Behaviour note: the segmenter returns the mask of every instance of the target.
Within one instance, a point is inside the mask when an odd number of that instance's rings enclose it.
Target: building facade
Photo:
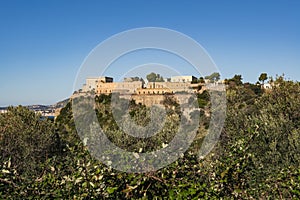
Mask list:
[[[86,82],[83,86],[82,90],[83,92],[94,91],[92,90],[96,91],[97,87],[97,84],[100,83],[111,83],[113,82],[113,78],[111,77],[98,77],[96,78],[88,78],[87,77]]]
[[[192,83],[197,82],[197,78],[194,76],[175,76],[171,77],[171,82],[184,83]]]
[[[142,81],[133,81],[131,82],[114,82],[108,83],[98,82],[96,86],[96,93],[99,94],[109,94],[114,92],[118,92],[122,94],[131,94],[136,93],[137,90],[143,88],[143,84]]]
[[[205,84],[201,83],[197,83],[197,78],[193,76],[175,76],[171,78],[171,82],[148,82],[146,86],[142,81],[138,81],[132,78],[128,78],[124,79],[124,82],[113,82],[113,78],[108,77],[90,78],[86,79],[86,83],[83,87],[83,92],[93,91],[97,94],[109,94],[115,92],[122,94],[134,94],[138,95],[161,94],[169,94],[181,92],[194,93],[202,93]]]

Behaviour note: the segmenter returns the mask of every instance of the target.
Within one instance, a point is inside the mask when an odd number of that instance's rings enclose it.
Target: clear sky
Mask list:
[[[272,76],[284,73],[287,78],[300,81],[300,0],[293,0],[250,0],[218,0],[205,1],[199,0],[180,1],[170,0],[141,0],[115,1],[111,0],[103,1],[50,0],[46,1],[33,0],[0,0],[0,106],[38,104],[52,104],[69,96],[73,93],[73,85],[78,71],[83,61],[90,51],[102,41],[115,34],[130,29],[144,27],[162,27],[172,29],[183,33],[193,38],[205,48],[219,68],[223,78],[230,78],[236,74],[242,74],[244,81],[256,82],[260,73],[265,72]]]

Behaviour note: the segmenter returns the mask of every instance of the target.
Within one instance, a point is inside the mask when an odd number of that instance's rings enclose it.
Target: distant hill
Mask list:
[[[44,110],[53,109],[52,106],[40,105],[30,105],[25,107],[29,108],[28,109],[36,111],[39,110]]]
[[[56,109],[65,107],[65,106],[69,101],[70,100],[68,97],[67,99],[60,101],[52,105],[32,105],[24,106],[31,110],[38,111],[54,110]],[[0,107],[0,110],[7,110],[8,107]]]
[[[66,105],[70,100],[68,97],[67,99],[60,101],[53,105],[52,105],[55,109],[58,108],[62,108],[66,106]]]

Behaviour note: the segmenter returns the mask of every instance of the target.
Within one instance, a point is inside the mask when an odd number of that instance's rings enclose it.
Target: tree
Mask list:
[[[133,81],[139,81],[140,79],[140,78],[136,76],[137,77],[133,77]]]
[[[225,85],[228,85],[229,84],[229,80],[227,78],[225,79],[224,80]]]
[[[203,77],[200,77],[198,80],[199,83],[205,83],[205,81]]]
[[[205,76],[205,79],[211,80],[209,81],[212,83],[216,82],[220,80],[220,73],[216,72],[212,73],[211,75],[207,76]]]
[[[268,79],[267,74],[268,73],[261,73],[260,78],[259,76],[259,81],[263,82],[262,83],[263,85],[265,80],[266,81]]]
[[[242,79],[242,75],[234,75],[234,77],[228,80],[229,84],[232,83],[233,83],[238,86],[243,84]]]
[[[164,81],[163,77],[159,74],[157,74],[153,72],[149,74],[146,76],[146,77],[149,83],[150,82],[164,82]]]
[[[146,77],[149,83],[150,82],[155,82],[156,78],[156,74],[153,72],[151,73],[146,76]]]
[[[299,197],[299,185],[291,183],[299,178],[299,168],[300,158],[299,153],[300,149],[299,120],[300,99],[298,98],[300,91],[300,86],[293,82],[285,81],[280,77],[276,79],[274,88],[270,91],[260,96],[252,95],[248,92],[246,87],[240,87],[238,90],[229,88],[227,91],[227,116],[224,128],[219,145],[214,153],[219,154],[215,159],[219,161],[214,165],[212,160],[213,172],[217,175],[216,183],[220,182],[224,183],[220,186],[220,194],[224,196],[230,196],[233,194],[238,198],[244,198],[246,194],[255,199],[259,199],[268,196],[275,199],[278,198],[286,199],[295,197]],[[292,188],[285,188],[286,185]],[[235,190],[239,187],[239,191]],[[252,87],[261,88],[256,86]],[[256,188],[254,192],[253,188]]]
[[[41,165],[54,154],[58,147],[59,136],[55,133],[54,124],[46,119],[42,119],[32,111],[27,108],[20,106],[16,107],[12,107],[8,108],[8,112],[0,116],[0,159],[2,163],[10,159],[11,161],[11,165],[19,174],[23,174],[28,176],[39,175],[42,171]]]

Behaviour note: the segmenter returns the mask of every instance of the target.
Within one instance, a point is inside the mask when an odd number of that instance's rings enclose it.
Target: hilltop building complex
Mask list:
[[[198,93],[203,91],[204,83],[197,83],[197,78],[193,76],[175,76],[168,79],[171,81],[163,82],[149,82],[145,85],[143,81],[130,78],[125,78],[123,82],[113,82],[113,78],[109,77],[87,78],[85,84],[83,85],[82,92],[86,92],[93,91],[97,94],[109,94],[114,92],[118,92],[121,94],[134,94],[138,95],[151,94],[159,94],[183,92],[184,91],[190,93]]]
[[[73,97],[80,96],[91,92],[96,95],[105,94],[118,93],[124,98],[130,98],[134,99],[137,103],[141,103],[147,106],[150,106],[154,104],[161,104],[165,98],[164,94],[178,94],[177,96],[178,100],[183,101],[188,101],[187,94],[191,94],[202,93],[205,89],[205,83],[199,83],[197,78],[193,76],[175,76],[164,80],[164,82],[148,82],[145,84],[143,80],[137,77],[131,78],[124,78],[124,82],[113,82],[113,78],[109,77],[87,78],[85,83],[82,88],[81,92],[75,94]]]

